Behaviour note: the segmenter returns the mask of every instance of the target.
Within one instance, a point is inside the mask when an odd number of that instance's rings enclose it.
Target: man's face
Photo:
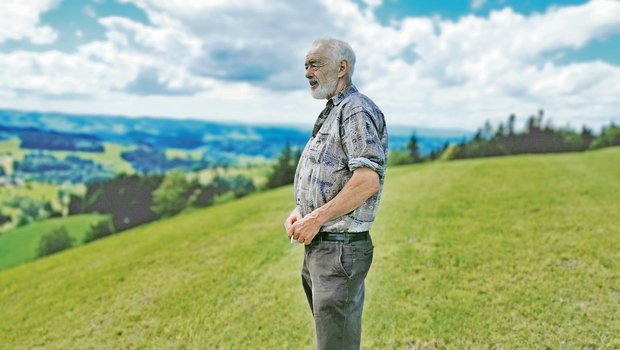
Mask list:
[[[325,53],[323,48],[321,46],[314,48],[307,54],[305,64],[306,73],[305,75],[310,84],[311,94],[314,99],[328,99],[334,96],[337,86],[338,80],[337,69]]]

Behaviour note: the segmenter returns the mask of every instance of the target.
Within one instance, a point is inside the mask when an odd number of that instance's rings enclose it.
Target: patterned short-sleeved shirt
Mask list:
[[[328,101],[331,110],[320,115],[315,126],[315,135],[310,138],[303,151],[296,171],[294,187],[297,205],[302,216],[306,215],[330,201],[341,191],[356,169],[366,167],[376,171],[380,177],[380,190],[352,212],[328,222],[322,227],[320,231],[335,232],[360,232],[370,230],[376,215],[383,185],[387,160],[388,137],[383,113],[368,97],[361,94],[353,84]]]

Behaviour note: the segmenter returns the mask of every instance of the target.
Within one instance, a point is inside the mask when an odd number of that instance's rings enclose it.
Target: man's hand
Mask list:
[[[301,219],[301,215],[298,207],[295,207],[284,222],[284,226],[287,233],[289,239],[290,239],[292,235],[292,234],[288,232],[290,231],[292,225],[296,222]]]
[[[311,213],[307,215],[302,219],[297,220],[290,228],[287,232],[290,238],[291,236],[301,244],[309,245],[320,229],[323,225],[324,221],[320,219],[319,213],[316,210]]]
[[[354,171],[353,175],[338,194],[330,201],[302,218],[297,207],[294,209],[285,222],[285,226],[289,240],[291,237],[308,246],[324,224],[334,219],[352,211],[360,206],[380,189],[380,179],[378,173],[368,168],[359,168]]]

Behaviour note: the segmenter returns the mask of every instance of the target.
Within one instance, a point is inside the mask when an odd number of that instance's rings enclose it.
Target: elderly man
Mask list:
[[[302,282],[315,322],[318,349],[359,349],[361,333],[361,320],[364,298],[364,282],[373,258],[373,246],[369,231],[376,215],[385,173],[387,148],[387,133],[383,113],[367,96],[360,93],[352,83],[356,55],[347,43],[334,39],[317,39],[305,58],[306,77],[309,81],[312,96],[317,99],[327,99],[327,105],[316,121],[312,135],[304,149],[295,174],[295,186],[296,206],[284,223],[289,238],[306,245],[302,273]]]

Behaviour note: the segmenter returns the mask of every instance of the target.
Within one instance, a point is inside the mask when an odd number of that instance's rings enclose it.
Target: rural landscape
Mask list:
[[[89,116],[0,110],[0,233],[0,269],[17,265],[47,254],[84,243],[193,208],[205,207],[292,182],[296,158],[310,135],[310,126],[254,126],[239,124],[210,123],[194,120]],[[467,131],[424,129],[415,145],[421,152],[470,137]],[[401,130],[392,139],[394,149],[406,150],[408,139]]]
[[[253,133],[258,137],[245,137],[245,153],[224,142],[201,149],[167,147],[166,140],[177,146],[188,139],[173,140],[142,126],[143,120],[109,119],[126,128],[105,127],[106,118],[93,116],[86,124],[100,125],[90,133],[71,124],[72,134],[44,127],[55,124],[53,115],[29,119],[20,114],[18,126],[3,118],[2,155],[15,161],[3,163],[2,214],[6,229],[0,235],[0,295],[2,342],[14,348],[67,348],[77,343],[86,348],[292,348],[301,344],[313,348],[310,314],[298,286],[302,251],[288,243],[281,223],[292,203],[292,172],[304,130],[226,126],[231,133]],[[373,234],[377,253],[369,279],[364,348],[615,348],[620,346],[620,268],[619,262],[620,231],[614,214],[620,209],[616,194],[620,192],[620,129],[613,124],[596,133],[584,127],[580,132],[545,126],[542,110],[516,131],[514,115],[496,127],[486,125],[456,142],[446,138],[435,150],[420,152],[423,137],[413,134],[404,146],[391,151],[382,207]],[[144,162],[153,168],[142,167],[129,156],[140,150],[160,155],[160,161]],[[115,143],[99,130],[127,130],[138,139]],[[273,143],[283,149],[270,151],[260,143]],[[66,163],[79,162],[90,165],[73,168]],[[170,120],[162,130],[173,131]]]
[[[323,350],[325,341],[357,349],[360,323],[362,350],[620,350],[620,0],[308,0],[304,1],[37,0],[1,0],[0,5],[0,350],[130,349]],[[330,243],[304,247],[316,230]]]

